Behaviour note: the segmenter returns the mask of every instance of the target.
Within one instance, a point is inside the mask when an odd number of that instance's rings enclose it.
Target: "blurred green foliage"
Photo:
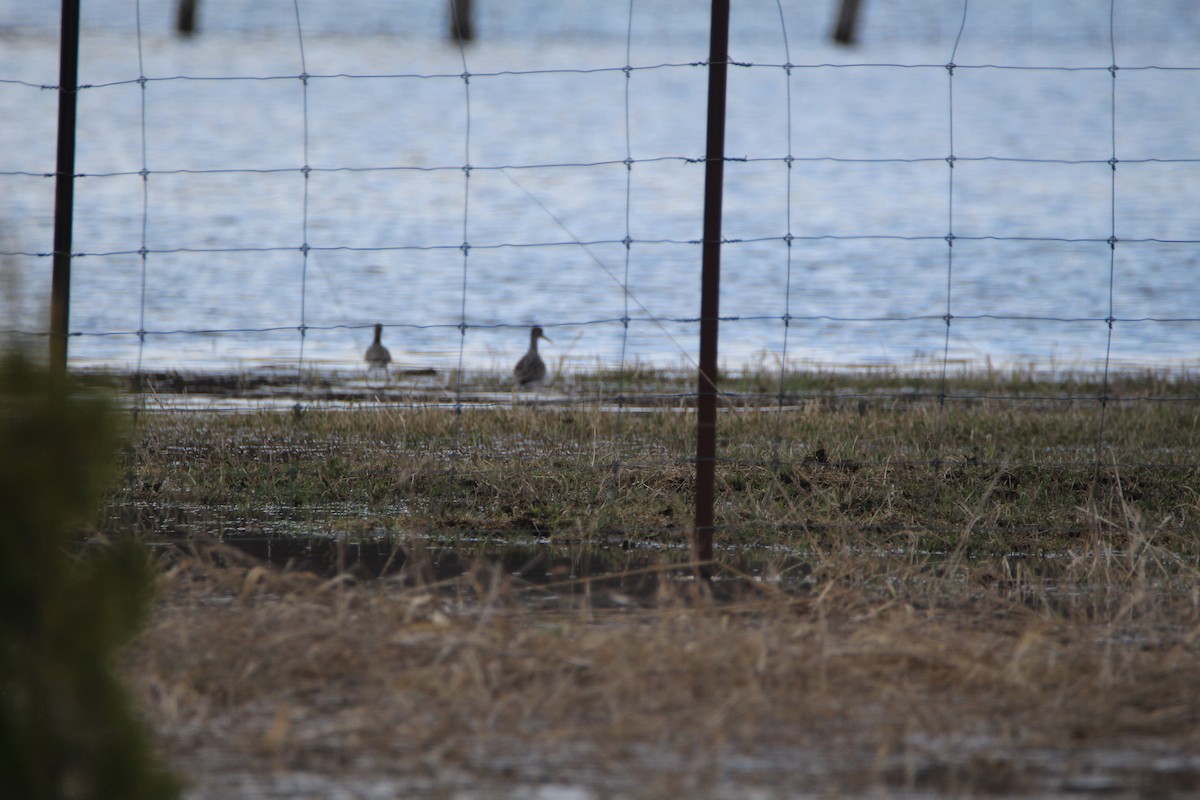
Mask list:
[[[102,494],[112,478],[119,438],[114,416],[106,403],[83,396],[19,354],[0,354],[0,797],[39,800],[43,798],[177,798],[178,784],[153,755],[147,736],[112,668],[118,650],[134,636],[150,606],[155,570],[144,548],[131,538],[84,548],[81,533],[95,518]]]

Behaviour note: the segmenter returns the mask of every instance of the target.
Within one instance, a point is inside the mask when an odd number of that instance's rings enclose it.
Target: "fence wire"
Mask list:
[[[683,372],[696,367],[682,332],[696,329],[698,316],[655,313],[663,286],[640,285],[634,253],[682,250],[698,265],[702,240],[669,226],[648,236],[636,220],[636,187],[659,180],[652,169],[666,166],[694,182],[705,162],[699,152],[638,153],[637,126],[663,125],[664,120],[635,117],[632,98],[642,80],[704,74],[704,60],[635,62],[634,39],[637,17],[633,0],[625,8],[624,63],[582,67],[488,68],[474,72],[472,51],[458,43],[459,72],[310,71],[300,0],[293,0],[297,71],[256,75],[189,74],[147,75],[141,2],[134,3],[137,76],[80,85],[79,91],[95,97],[137,86],[137,169],[77,173],[76,180],[90,186],[140,181],[139,231],[72,254],[84,271],[133,256],[138,263],[136,328],[76,325],[71,339],[134,338],[134,379],[143,387],[147,341],[188,337],[294,336],[294,402],[321,403],[310,387],[325,363],[305,352],[311,337],[361,333],[374,326],[345,310],[335,273],[322,290],[314,288],[314,258],[334,254],[447,255],[457,260],[457,314],[428,323],[392,318],[382,324],[388,337],[412,333],[444,335],[454,366],[441,387],[408,396],[403,388],[370,386],[365,395],[399,406],[447,405],[460,415],[470,404],[495,405],[504,374],[481,392],[470,382],[479,351],[471,349],[471,336],[488,331],[518,333],[537,323],[554,335],[596,328],[615,333],[615,363],[592,362],[615,373],[612,382],[536,398],[545,408],[603,407],[617,412],[611,450],[591,468],[607,475],[607,502],[618,502],[617,484],[644,469],[684,468],[694,463],[685,448],[653,458],[637,445],[631,406],[692,406],[697,395],[679,384],[645,388],[630,330],[655,330],[669,340]],[[1120,253],[1141,246],[1175,246],[1194,258],[1200,237],[1174,234],[1121,236],[1120,175],[1153,165],[1180,170],[1200,163],[1200,156],[1142,153],[1128,158],[1118,143],[1118,86],[1126,74],[1200,75],[1200,66],[1119,64],[1115,0],[1108,5],[1108,65],[957,63],[972,11],[968,0],[955,9],[957,32],[945,64],[896,61],[794,62],[783,0],[777,0],[779,62],[730,61],[741,75],[778,82],[784,97],[783,122],[759,152],[725,159],[732,169],[780,168],[772,180],[783,184],[778,223],[741,227],[722,241],[727,253],[747,253],[743,265],[765,252],[782,274],[776,306],[721,316],[722,332],[746,325],[780,326],[759,345],[779,363],[766,384],[722,384],[722,397],[730,410],[775,407],[775,431],[763,453],[739,454],[736,441],[717,457],[720,466],[735,471],[766,470],[782,481],[798,464],[833,469],[816,441],[796,449],[792,417],[808,406],[891,408],[931,405],[931,428],[901,454],[839,468],[928,470],[934,504],[942,485],[961,469],[1011,470],[1008,460],[963,454],[949,416],[953,407],[1006,403],[1048,407],[1095,405],[1095,432],[1088,462],[1094,483],[1107,469],[1159,469],[1175,474],[1198,468],[1191,457],[1129,463],[1112,452],[1114,413],[1134,402],[1175,407],[1200,400],[1189,392],[1126,398],[1113,388],[1118,369],[1113,334],[1130,325],[1196,326],[1200,315],[1119,313]],[[963,74],[1007,76],[1033,73],[1067,76],[1076,81],[1107,73],[1108,152],[1102,157],[1029,156],[963,152],[957,103],[971,95]],[[471,88],[492,80],[586,79],[609,74],[624,81],[618,158],[486,160],[474,144],[479,120]],[[797,142],[797,115],[806,82],[871,71],[945,74],[945,140],[925,142],[928,156],[815,154]],[[224,86],[234,94],[262,84],[292,84],[299,88],[300,165],[250,164],[259,151],[247,146],[245,162],[216,166],[156,168],[149,114],[160,95],[190,86]],[[379,83],[452,87],[461,94],[460,122],[446,122],[447,135],[428,163],[402,163],[382,153],[368,153],[369,163],[313,164],[315,87],[341,87],[351,94]],[[1104,314],[973,312],[959,301],[961,248],[971,243],[1107,247]],[[939,309],[902,309],[886,313],[805,313],[794,301],[806,292],[805,246],[820,242],[879,248],[929,244],[944,249],[944,291]],[[274,256],[296,259],[294,286],[265,286],[270,293],[297,292],[294,322],[259,325],[153,325],[147,321],[156,270],[178,271],[178,257]],[[959,176],[969,164],[1004,168],[1107,168],[1107,218],[1103,234],[991,231],[961,224],[966,205]],[[1018,328],[1038,324],[1095,327],[1103,331],[1096,382],[1070,394],[1038,386],[1022,392],[999,392],[957,380],[953,344],[963,325],[987,322]],[[931,218],[925,231],[854,229],[822,232],[799,224],[807,188],[801,167],[945,167],[944,222]],[[461,237],[364,243],[343,229],[332,242],[314,205],[322,178],[348,175],[411,181],[427,176],[461,176]],[[166,242],[150,235],[158,209],[172,202],[165,179],[298,177],[299,220],[280,211],[271,238],[217,244]],[[864,327],[885,338],[896,325],[938,331],[931,381],[866,389],[856,381],[835,392],[797,384],[797,337],[826,324]],[[503,292],[474,260],[484,253],[572,253],[598,265],[621,293],[620,314],[521,319],[504,309]],[[620,170],[624,198],[611,236],[580,231],[525,179]],[[491,202],[477,181],[487,175],[502,177],[553,222],[554,235],[505,238],[507,209]],[[342,320],[313,319],[308,304],[318,292],[332,299]],[[0,87],[34,96],[58,88],[0,75]],[[0,257],[49,262],[51,251],[6,246]],[[0,332],[11,338],[45,338],[48,330],[9,323]],[[1074,452],[1041,462],[1045,469],[1077,469],[1082,456]],[[53,172],[7,168],[0,179],[54,179]],[[449,467],[456,474],[472,468],[456,456]],[[466,450],[456,426],[451,452]],[[622,254],[616,269],[598,252]]]

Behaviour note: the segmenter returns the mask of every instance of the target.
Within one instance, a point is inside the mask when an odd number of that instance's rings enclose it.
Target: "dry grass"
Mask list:
[[[689,409],[658,408],[615,414],[593,406],[442,409],[395,405],[360,410],[143,415],[126,452],[124,480],[109,494],[109,525],[190,542],[191,555],[165,557],[159,611],[123,666],[168,754],[194,781],[193,797],[534,797],[542,785],[574,788],[576,797],[921,796],[1065,796],[1099,789],[1119,798],[1200,792],[1200,538],[1200,428],[1191,385],[1149,380],[1111,386],[1118,397],[1101,416],[1091,384],[974,386],[979,396],[939,403],[926,385],[840,392],[809,383],[792,409],[732,407],[721,416],[718,511],[726,574],[711,594],[678,575],[679,565],[644,566],[653,546],[687,542],[695,419]],[[340,542],[388,540],[407,551],[405,560],[365,571],[340,562],[332,577],[260,563],[218,541],[231,529],[278,542],[295,533]],[[641,573],[605,580],[573,578],[570,558],[560,583],[529,586],[461,540],[486,540],[488,551],[531,532],[558,548]],[[439,582],[421,542],[455,546],[470,566]]]
[[[1200,696],[1200,622],[1197,574],[1148,543],[1135,554],[1066,558],[1049,580],[1012,561],[909,563],[843,552],[818,561],[808,582],[786,591],[769,582],[724,580],[717,600],[665,571],[656,595],[622,609],[570,585],[579,602],[547,612],[539,601],[548,590],[522,588],[483,561],[454,581],[424,584],[413,567],[388,580],[364,584],[269,569],[227,550],[220,568],[204,550],[164,569],[160,610],[124,665],[169,755],[195,782],[194,796],[294,796],[296,775],[334,776],[338,786],[389,786],[390,796],[452,796],[455,789],[481,796],[522,796],[519,790],[548,782],[587,788],[593,796],[655,797],[683,791],[692,796],[790,796],[801,787],[818,796],[850,796],[879,787],[952,795],[983,793],[1049,796],[1091,782],[1119,793],[1200,790]]]

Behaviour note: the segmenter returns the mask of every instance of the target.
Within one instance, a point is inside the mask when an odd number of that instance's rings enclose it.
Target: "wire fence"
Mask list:
[[[323,386],[366,383],[371,397],[448,403],[497,402],[534,323],[553,338],[551,386],[535,397],[554,405],[691,404],[696,394],[681,383],[638,388],[646,366],[696,372],[706,60],[693,49],[652,45],[665,15],[634,1],[595,12],[623,35],[576,48],[489,47],[311,35],[304,3],[276,7],[264,43],[219,36],[181,48],[146,30],[139,1],[129,29],[98,34],[95,61],[79,91],[81,140],[71,343],[77,362],[143,373],[275,371],[271,386],[311,403],[314,374],[333,373]],[[948,460],[967,461],[944,410],[989,401],[1095,408],[1093,467],[1106,466],[1112,408],[1128,402],[1112,383],[1129,369],[1187,378],[1200,328],[1190,270],[1200,259],[1200,228],[1195,221],[1200,150],[1188,134],[1197,114],[1178,99],[1194,95],[1200,67],[1169,50],[1136,49],[1132,62],[1117,44],[1145,22],[1116,0],[1067,23],[1101,32],[1108,49],[1017,48],[1015,60],[973,60],[972,33],[995,20],[966,1],[930,14],[930,26],[954,33],[942,59],[905,60],[905,46],[870,50],[892,60],[810,60],[795,50],[792,3],[763,3],[740,41],[735,17],[730,74],[721,336],[728,373],[746,380],[721,385],[726,404],[792,410],[810,400],[864,405],[928,402],[937,410],[921,444],[885,463],[944,471]],[[4,335],[40,341],[50,334],[34,320],[50,250],[22,246],[55,178],[37,147],[3,161],[9,216],[19,222],[0,247],[25,291],[13,293]],[[30,122],[29,142],[53,124],[51,84],[25,79],[10,61],[0,89]],[[398,378],[381,386],[360,361],[376,322],[395,353]],[[769,457],[721,454],[723,466],[773,469],[814,455],[790,451],[782,422]],[[1027,368],[1044,382],[1017,392],[970,380],[995,359],[1006,371]],[[833,393],[796,380],[805,371],[881,375],[880,387],[849,380]],[[1137,403],[1196,404],[1195,392],[1175,388],[1139,394]],[[1170,469],[1195,469],[1194,454],[1171,454]],[[1053,378],[1071,377],[1087,389],[1064,392]],[[628,467],[618,454],[602,467],[615,475]],[[680,451],[657,463],[691,463]]]

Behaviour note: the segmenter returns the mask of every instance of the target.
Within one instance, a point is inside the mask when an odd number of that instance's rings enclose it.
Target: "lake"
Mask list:
[[[554,369],[583,370],[633,363],[688,368],[697,354],[707,85],[708,5],[675,0],[629,3],[478,2],[477,41],[462,49],[446,39],[443,3],[201,2],[200,34],[187,40],[172,33],[172,3],[138,4],[97,0],[84,4],[80,80],[70,354],[76,366],[229,371],[293,365],[355,369],[378,321],[399,365],[507,370],[528,344],[527,325],[541,324],[553,341],[543,349]],[[1195,369],[1200,362],[1195,278],[1200,264],[1200,86],[1200,16],[1188,1],[1114,4],[1094,2],[969,4],[922,1],[864,3],[860,44],[845,49],[827,41],[837,5],[829,3],[735,3],[732,20],[723,225],[721,360],[728,367],[913,368],[1019,366],[1048,371],[1103,368]],[[0,0],[0,328],[41,343],[46,327],[52,246],[57,92],[58,10],[15,0]]]

